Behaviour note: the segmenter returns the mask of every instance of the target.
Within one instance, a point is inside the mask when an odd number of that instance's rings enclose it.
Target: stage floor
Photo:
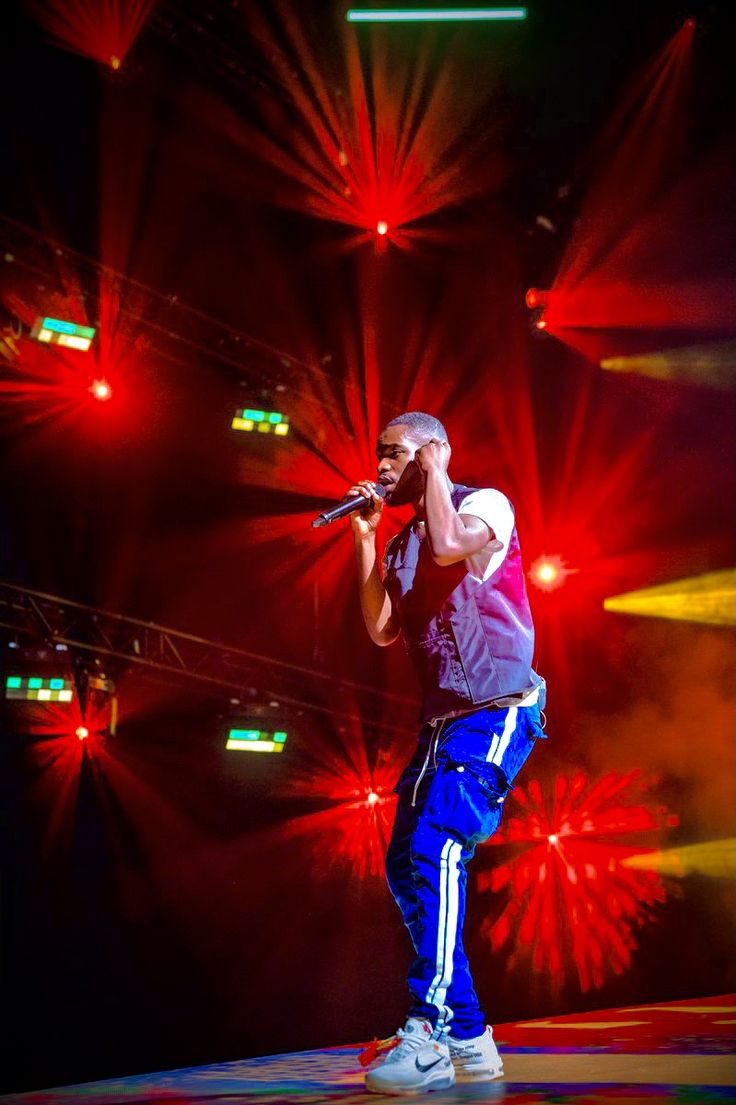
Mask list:
[[[719,997],[602,1011],[498,1026],[495,1034],[504,1056],[506,1075],[502,1081],[458,1083],[452,1090],[423,1095],[433,1105],[476,1101],[531,1105],[547,1102],[557,1105],[590,1105],[597,1102],[614,1102],[618,1105],[646,1105],[667,1101],[701,1105],[736,1100],[736,994]],[[342,1047],[303,1053],[265,1057],[0,1097],[4,1105],[62,1105],[74,1102],[92,1105],[162,1102],[177,1105],[221,1102],[231,1105],[317,1105],[324,1102],[348,1105],[396,1101],[394,1097],[367,1094],[363,1086],[363,1071],[358,1062],[359,1047]]]

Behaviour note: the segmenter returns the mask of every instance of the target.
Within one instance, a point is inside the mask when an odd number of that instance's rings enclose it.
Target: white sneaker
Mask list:
[[[449,1052],[457,1074],[485,1080],[491,1080],[504,1076],[503,1063],[495,1044],[491,1027],[488,1025],[483,1035],[475,1038],[464,1040],[456,1039],[451,1034],[448,1038]]]
[[[398,1029],[398,1043],[387,1054],[382,1064],[366,1075],[366,1088],[373,1093],[400,1094],[447,1089],[455,1083],[455,1075],[447,1043],[433,1039],[433,1026],[425,1019],[409,1018],[404,1029]]]

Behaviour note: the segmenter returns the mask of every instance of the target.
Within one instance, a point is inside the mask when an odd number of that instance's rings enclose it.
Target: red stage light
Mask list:
[[[539,291],[535,288],[530,288],[526,293],[525,300],[527,307],[531,309],[537,307],[539,304]]]
[[[95,399],[102,402],[109,400],[112,396],[112,390],[108,382],[104,380],[94,380],[89,390]]]
[[[376,230],[379,236],[385,236],[388,232],[388,223],[382,220],[379,220],[376,225]]]
[[[290,177],[298,187],[285,193],[285,203],[365,231],[352,240],[362,244],[377,234],[401,249],[436,232],[407,225],[478,194],[484,184],[495,189],[506,174],[499,144],[456,143],[458,135],[475,125],[481,111],[491,102],[483,82],[468,83],[465,78],[466,58],[461,50],[446,49],[439,66],[430,39],[419,47],[419,55],[403,61],[376,41],[368,59],[349,24],[338,37],[331,33],[320,43],[300,5],[282,5],[278,37],[263,20],[258,35],[266,63],[273,68],[273,77],[290,97],[297,157],[284,156],[275,113],[256,131],[240,127],[244,147]],[[457,82],[464,94],[448,94]],[[388,229],[376,231],[378,221],[385,221]]]
[[[538,330],[543,330],[547,328],[547,323],[543,317],[541,317],[536,321],[535,325]]]
[[[531,567],[529,574],[531,581],[540,589],[547,591],[555,590],[564,583],[565,576],[570,573],[566,570],[563,562],[559,556],[550,557],[542,556],[535,561]]]
[[[291,794],[330,799],[332,804],[319,812],[295,817],[281,832],[311,838],[314,847],[322,854],[328,848],[332,861],[344,863],[357,878],[384,877],[387,844],[390,838],[396,799],[394,788],[401,771],[401,757],[390,756],[381,765],[369,766],[369,753],[365,735],[358,730],[351,733],[352,743],[341,752],[323,750],[324,758],[313,770],[290,778]]]
[[[89,729],[85,726],[78,726],[75,731],[76,735],[80,741],[86,740],[89,736]]]
[[[555,990],[564,983],[571,968],[576,971],[582,991],[601,987],[610,973],[620,974],[630,966],[637,944],[636,931],[656,918],[655,908],[666,900],[666,887],[657,872],[626,866],[631,857],[649,854],[656,842],[647,845],[640,842],[641,834],[660,834],[673,821],[667,810],[652,800],[639,770],[621,776],[612,772],[592,784],[583,773],[558,777],[550,794],[545,795],[535,779],[525,788],[517,786],[512,794],[520,809],[491,840],[490,845],[527,845],[507,862],[479,874],[480,890],[507,891],[507,905],[482,925],[495,951],[511,942],[510,968],[530,956],[537,972],[546,969]],[[633,844],[621,837],[633,837]]]
[[[91,4],[84,0],[34,0],[30,6],[35,18],[60,44],[73,51],[90,57],[115,70],[119,68],[141,31],[154,4],[154,0],[107,0],[103,3]]]
[[[602,129],[587,156],[592,171],[547,301],[548,330],[595,362],[629,351],[624,336],[643,330],[670,330],[676,328],[718,331],[733,314],[733,290],[717,277],[728,247],[716,228],[728,217],[725,206],[713,210],[713,197],[727,195],[725,160],[706,159],[686,174],[679,168],[691,137],[690,129],[695,21],[690,18],[664,47],[632,76],[608,124]],[[692,276],[707,249],[711,276]],[[674,234],[678,240],[677,252],[667,247]]]

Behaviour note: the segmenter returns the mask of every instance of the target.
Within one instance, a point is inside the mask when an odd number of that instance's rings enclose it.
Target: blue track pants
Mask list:
[[[439,1034],[449,1027],[455,1038],[468,1039],[483,1034],[486,1022],[475,991],[462,938],[466,903],[467,867],[478,844],[488,839],[501,824],[504,798],[539,737],[544,736],[538,706],[484,709],[422,729],[417,751],[398,783],[399,803],[387,860],[387,878],[417,952],[408,980],[412,998],[411,1016],[427,1018]]]

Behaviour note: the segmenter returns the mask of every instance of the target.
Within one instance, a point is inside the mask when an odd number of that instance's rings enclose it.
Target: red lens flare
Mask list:
[[[636,351],[637,332],[667,330],[727,330],[736,308],[736,294],[731,273],[731,259],[723,229],[730,217],[724,199],[734,188],[733,158],[716,144],[683,171],[691,140],[693,26],[691,19],[627,86],[615,112],[582,166],[590,182],[551,289],[545,294],[547,330],[598,364],[604,358]]]
[[[105,750],[105,741],[100,739],[109,723],[109,714],[91,707],[83,717],[77,696],[69,703],[24,703],[8,719],[8,728],[24,733],[28,739],[23,742],[22,763],[27,775],[27,786],[24,800],[30,809],[44,811],[39,823],[43,825],[43,850],[47,855],[65,856],[71,844],[76,824],[80,780],[84,763],[91,763]]]
[[[564,584],[566,576],[570,574],[570,570],[566,568],[560,556],[540,556],[532,565],[528,573],[531,581],[538,589],[549,592],[556,590]]]
[[[104,380],[94,380],[89,390],[95,399],[101,402],[106,402],[112,398],[112,389],[108,382]]]
[[[10,229],[21,237],[28,261],[47,273],[48,286],[40,288],[26,277],[22,266],[7,266],[0,273],[0,299],[4,307],[19,319],[26,333],[36,317],[46,315],[98,330],[92,347],[84,352],[23,337],[17,343],[16,373],[0,382],[0,389],[7,415],[17,425],[20,420],[33,424],[44,422],[49,433],[68,430],[84,434],[124,430],[130,412],[125,387],[126,377],[142,363],[139,335],[133,341],[133,324],[122,307],[116,282],[105,269],[90,273],[90,261],[61,246],[52,238],[37,235],[18,224],[9,223]],[[90,396],[96,401],[93,416]]]
[[[330,808],[289,821],[283,828],[283,835],[308,839],[316,852],[329,851],[331,862],[337,862],[350,869],[352,875],[360,879],[383,878],[385,869],[385,855],[392,828],[396,801],[396,796],[382,786],[377,790],[371,791],[370,787],[379,785],[368,780],[361,780],[351,792],[341,789],[336,802]],[[353,796],[358,787],[361,791],[358,797]]]
[[[318,853],[328,853],[360,879],[384,877],[386,851],[392,828],[396,802],[395,786],[403,766],[401,740],[397,755],[397,737],[378,738],[363,731],[359,722],[348,731],[339,731],[330,737],[314,734],[310,740],[310,752],[314,754],[314,768],[291,779],[288,785],[289,795],[329,801],[329,807],[302,817],[294,818],[281,828],[280,834],[301,838]],[[377,739],[388,743],[376,746]]]
[[[110,724],[110,716],[109,707],[89,703],[86,712],[82,713],[77,696],[69,703],[23,703],[23,717],[33,737],[45,742],[58,740],[66,744],[86,741],[92,738],[100,738],[107,732]]]
[[[592,784],[584,773],[558,777],[549,797],[535,779],[526,788],[516,787],[512,794],[522,811],[511,817],[489,843],[522,846],[515,858],[479,875],[480,890],[506,891],[508,901],[495,920],[488,919],[482,926],[495,951],[510,946],[509,970],[531,959],[535,970],[547,973],[553,989],[559,990],[574,971],[582,992],[601,987],[610,974],[621,975],[632,963],[639,929],[657,919],[657,907],[666,902],[666,886],[656,872],[625,867],[624,861],[655,849],[666,827],[678,824],[678,819],[653,801],[639,770],[622,776],[612,772]],[[640,844],[641,835],[652,835],[652,846]]]
[[[38,22],[65,48],[98,61],[114,70],[119,70],[139,34],[154,5],[155,0],[97,0],[91,3],[87,0],[32,0],[31,11]]]
[[[381,27],[363,28],[359,34],[343,20],[335,21],[321,39],[298,5],[279,5],[279,36],[270,22],[251,9],[248,23],[275,80],[291,101],[288,112],[270,97],[263,105],[261,122],[254,128],[219,103],[211,103],[207,121],[278,172],[282,182],[272,193],[281,204],[364,230],[355,243],[367,242],[378,233],[400,246],[433,234],[407,225],[498,186],[508,170],[499,144],[474,141],[458,142],[458,135],[473,133],[482,116],[488,89],[466,80],[466,60],[461,51],[454,54],[448,40],[441,65],[434,55],[437,43],[419,46],[419,57],[401,59],[391,47],[391,39]]]

